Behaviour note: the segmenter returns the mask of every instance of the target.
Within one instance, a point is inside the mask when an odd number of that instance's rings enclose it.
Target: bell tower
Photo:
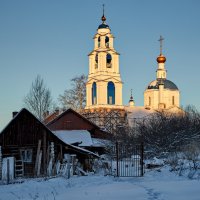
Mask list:
[[[94,46],[93,50],[89,54],[89,70],[88,79],[86,85],[86,109],[97,108],[123,108],[122,99],[122,86],[123,84],[121,80],[119,68],[119,54],[114,48],[114,37],[109,26],[106,23],[106,18],[104,15],[104,6],[103,9],[103,15],[101,19],[102,23],[98,27],[97,32],[94,37]]]

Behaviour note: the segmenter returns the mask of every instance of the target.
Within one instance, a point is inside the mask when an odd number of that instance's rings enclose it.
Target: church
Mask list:
[[[156,79],[149,83],[145,89],[144,94],[144,106],[135,106],[134,97],[133,99],[132,91],[128,105],[123,105],[122,93],[123,89],[123,84],[120,73],[119,58],[120,54],[114,48],[114,37],[109,26],[106,22],[106,18],[103,10],[102,23],[98,27],[96,34],[94,36],[94,49],[89,54],[89,70],[88,79],[86,85],[86,107],[82,114],[87,118],[102,127],[104,126],[106,122],[110,119],[110,123],[113,123],[118,126],[127,120],[146,117],[156,111],[161,111],[178,112],[182,109],[179,108],[180,104],[180,92],[177,86],[171,81],[167,79],[167,71],[165,68],[166,57],[162,54],[162,45],[163,39],[161,35],[159,40],[160,44],[160,53],[157,59]]]

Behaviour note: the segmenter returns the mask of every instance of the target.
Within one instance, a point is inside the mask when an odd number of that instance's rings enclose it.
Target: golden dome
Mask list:
[[[101,19],[104,23],[106,21],[106,17],[103,15]]]
[[[160,63],[165,63],[166,61],[166,57],[164,55],[160,54],[157,58],[157,62]]]

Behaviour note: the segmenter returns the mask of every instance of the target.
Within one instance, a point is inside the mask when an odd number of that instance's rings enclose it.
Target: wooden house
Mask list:
[[[110,134],[105,131],[101,130],[100,127],[90,121],[72,109],[68,109],[57,116],[52,120],[48,121],[46,121],[46,125],[49,129],[53,131],[60,130],[86,130],[89,132],[90,132],[92,138],[106,139],[109,138]]]
[[[49,163],[50,159],[54,158],[54,163],[59,160],[62,161],[63,157],[65,153],[72,154],[76,154],[79,160],[83,161],[91,156],[96,156],[95,154],[87,150],[68,144],[61,140],[56,136],[41,122],[31,113],[27,109],[23,109],[18,113],[14,113],[16,114],[10,122],[2,131],[0,134],[0,145],[2,153],[2,158],[9,157],[14,157],[15,161],[15,176],[20,176],[31,177],[40,175],[47,176],[47,170]]]
[[[98,152],[99,154],[104,153],[105,145],[111,137],[111,135],[107,132],[100,129],[100,127],[90,121],[72,109],[68,109],[55,117],[54,119],[47,122],[48,120],[44,120],[48,123],[45,125],[60,138],[64,138],[70,143],[74,137],[74,143],[78,143],[75,145],[78,145],[94,152]],[[51,116],[46,118],[48,119],[52,119],[52,116],[55,116],[54,112],[53,115],[49,115]]]

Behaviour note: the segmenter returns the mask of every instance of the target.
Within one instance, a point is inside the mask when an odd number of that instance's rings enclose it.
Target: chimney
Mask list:
[[[44,119],[48,117],[49,116],[49,112],[48,109],[45,113],[44,111],[43,117]]]
[[[57,117],[59,114],[59,108],[56,108],[54,112]]]
[[[18,113],[19,112],[15,111],[13,112],[12,113],[13,119]]]

